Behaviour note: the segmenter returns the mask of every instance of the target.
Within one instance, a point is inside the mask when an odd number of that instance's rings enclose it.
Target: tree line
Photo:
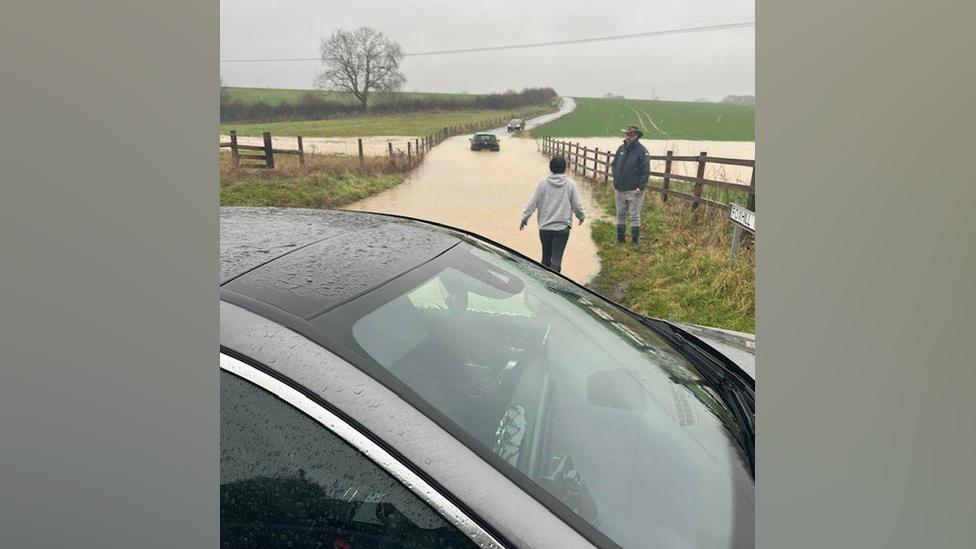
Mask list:
[[[513,110],[526,107],[547,105],[555,101],[559,95],[551,88],[526,88],[519,92],[509,91],[502,93],[471,95],[462,97],[446,95],[415,95],[403,93],[393,93],[379,94],[366,110],[362,105],[340,100],[318,91],[310,91],[300,94],[297,102],[284,102],[274,105],[261,101],[250,103],[233,97],[229,91],[222,89],[220,100],[220,116],[223,123],[233,123],[313,120],[367,114],[396,114],[439,111],[486,110]]]

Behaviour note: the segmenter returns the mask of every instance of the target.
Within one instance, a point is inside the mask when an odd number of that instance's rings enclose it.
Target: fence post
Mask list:
[[[391,158],[393,157],[393,149],[392,142],[388,142],[388,153]]]
[[[667,202],[669,195],[671,177],[670,176],[672,168],[672,163],[673,151],[669,149],[666,153],[665,168],[665,174],[663,178],[663,187],[664,191],[662,199],[662,202]]]
[[[608,149],[606,152],[606,161],[604,169],[604,183],[606,186],[609,182],[609,178],[611,169],[611,151]]]
[[[415,139],[415,149],[417,153],[418,160],[420,159],[422,151],[421,150],[420,143],[419,139]]]
[[[693,189],[693,195],[695,199],[692,205],[692,210],[697,210],[700,204],[704,184],[703,182],[706,164],[707,151],[701,151],[698,160],[698,168],[696,178]]]
[[[412,160],[412,153],[411,149],[412,143],[408,141],[407,142],[407,150],[408,164],[410,160],[411,162]]]
[[[271,132],[263,132],[263,137],[265,153],[266,167],[270,169],[274,169],[274,162]]]
[[[297,136],[298,155],[299,155],[300,166],[303,168],[305,167],[305,162],[303,144],[303,140],[302,136]]]
[[[747,208],[754,212],[756,211],[755,202],[756,183],[755,180],[755,165],[754,163],[751,177],[750,186],[752,190],[747,200]]]
[[[358,146],[358,154],[360,162],[364,162],[364,156],[363,143],[362,138],[358,138],[357,140]]]
[[[233,165],[238,168],[239,165],[239,154],[237,138],[236,130],[231,130],[230,133],[231,146]]]

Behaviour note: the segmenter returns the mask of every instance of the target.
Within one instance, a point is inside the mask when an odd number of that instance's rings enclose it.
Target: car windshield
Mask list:
[[[462,242],[440,257],[311,322],[337,335],[399,380],[451,422],[446,427],[463,433],[462,439],[525,487],[556,498],[537,497],[578,523],[584,534],[602,535],[625,547],[726,547],[752,545],[754,483],[734,416],[716,392],[703,383],[697,369],[651,330],[602,299],[529,262],[488,245]]]
[[[489,142],[495,140],[495,136],[491,134],[482,134],[477,136],[476,137],[476,138],[481,140],[482,141]]]

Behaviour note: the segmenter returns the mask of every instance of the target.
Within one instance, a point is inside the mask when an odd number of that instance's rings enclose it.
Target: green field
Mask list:
[[[276,136],[331,137],[408,136],[424,136],[429,135],[445,127],[474,123],[495,119],[506,119],[514,113],[510,111],[468,111],[390,115],[358,116],[321,120],[220,125],[220,133],[225,136],[230,130],[236,130],[240,136],[260,136],[265,130]],[[554,110],[547,108],[535,108],[524,112],[528,116],[536,116]]]
[[[614,99],[576,98],[577,108],[573,113],[531,131],[534,137],[550,136],[555,137],[590,137],[621,136],[620,129],[629,124],[636,124],[644,129],[644,139],[666,140],[671,139],[721,141],[755,141],[755,107],[707,103]]]
[[[272,105],[278,105],[284,103],[298,104],[302,96],[310,93],[318,96],[330,102],[346,105],[359,105],[358,100],[349,93],[335,92],[328,93],[316,90],[236,87],[224,87],[223,89],[231,100],[237,100],[245,104],[251,104],[262,102]],[[400,92],[393,94],[376,94],[375,100],[378,104],[382,104],[394,97],[412,99],[434,98],[456,100],[463,103],[479,96],[475,94],[428,93],[414,92]]]

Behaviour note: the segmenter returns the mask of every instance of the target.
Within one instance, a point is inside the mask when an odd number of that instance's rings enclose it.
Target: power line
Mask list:
[[[511,45],[506,45],[409,53],[405,53],[404,56],[414,57],[505,50],[532,48],[606,41],[622,40],[647,37],[725,30],[754,27],[755,21],[744,22],[653,31],[648,32],[576,39]],[[287,62],[322,61],[318,56],[314,58],[285,58],[263,59],[231,59],[221,60],[222,63],[270,62]]]

